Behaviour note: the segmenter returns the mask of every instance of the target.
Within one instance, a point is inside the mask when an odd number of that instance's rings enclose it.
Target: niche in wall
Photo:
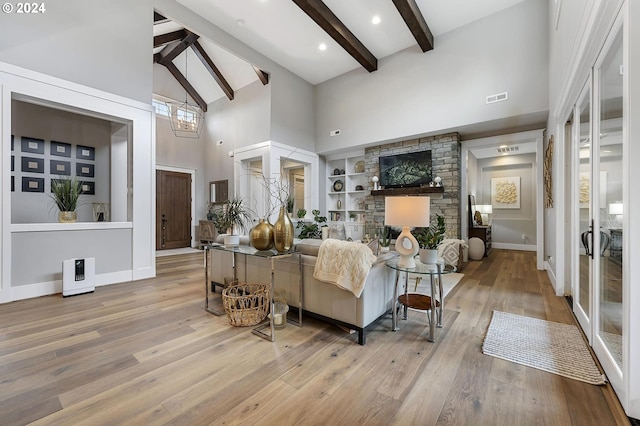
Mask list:
[[[112,142],[114,123],[108,120],[16,99],[11,100],[11,129],[12,137],[11,156],[12,160],[11,179],[12,183],[11,202],[11,224],[57,222],[57,208],[51,199],[51,183],[62,177],[76,177],[80,180],[83,193],[78,210],[78,222],[108,221],[110,217],[109,206],[111,202]],[[118,168],[124,176],[128,174],[126,164]]]

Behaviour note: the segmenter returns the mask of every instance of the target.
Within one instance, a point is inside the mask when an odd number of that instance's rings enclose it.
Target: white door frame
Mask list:
[[[544,269],[544,195],[543,168],[544,139],[543,136],[544,129],[530,131],[497,136],[478,139],[462,142],[461,151],[461,189],[460,193],[461,219],[461,235],[464,240],[468,240],[468,228],[466,218],[462,218],[463,212],[465,216],[468,209],[468,156],[470,151],[475,148],[479,148],[498,147],[503,144],[508,143],[522,143],[535,141],[536,147],[536,167],[534,171],[534,180],[536,184],[535,198],[536,218],[536,267],[539,271]]]
[[[195,178],[196,169],[189,169],[165,165],[156,165],[156,170],[175,172],[186,174],[190,174],[191,178],[191,242],[190,247],[197,247],[196,228],[196,224],[195,219],[196,215],[195,212],[196,198],[197,196],[195,186],[196,179]],[[154,204],[154,210],[156,205]]]

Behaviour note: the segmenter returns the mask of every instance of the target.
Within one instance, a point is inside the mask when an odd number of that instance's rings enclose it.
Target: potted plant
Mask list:
[[[387,252],[389,251],[390,243],[390,228],[385,226],[383,229],[379,239],[380,252]]]
[[[322,232],[321,228],[326,225],[327,218],[324,216],[320,216],[320,210],[312,210],[313,217],[314,219],[312,223],[306,223],[303,219],[306,214],[306,209],[299,209],[297,213],[299,220],[296,226],[296,228],[300,229],[299,236],[297,236],[301,239],[311,238],[320,239],[322,236]]]
[[[252,215],[250,209],[245,206],[244,201],[240,198],[236,197],[229,200],[217,210],[212,213],[214,225],[220,233],[225,233],[224,242],[226,246],[235,246],[239,245],[239,236],[235,233],[242,231],[246,231],[251,223],[252,219]]]
[[[75,223],[77,220],[77,215],[76,210],[79,204],[81,194],[82,196],[81,182],[75,177],[62,176],[56,179],[52,179],[51,184],[51,190],[52,192],[50,196],[58,209],[59,209],[58,220],[61,223]]]
[[[437,248],[444,238],[446,233],[445,221],[443,216],[436,214],[437,220],[435,224],[431,224],[429,227],[421,228],[413,234],[418,242],[420,249],[420,262],[427,264],[433,264],[437,262]]]

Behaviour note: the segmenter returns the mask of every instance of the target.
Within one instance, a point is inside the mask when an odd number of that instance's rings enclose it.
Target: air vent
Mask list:
[[[514,145],[512,146],[505,146],[497,148],[497,152],[500,154],[505,154],[514,153],[518,151],[519,149],[519,147]]]
[[[488,104],[507,100],[508,98],[508,92],[505,92],[497,94],[486,96],[486,103]]]

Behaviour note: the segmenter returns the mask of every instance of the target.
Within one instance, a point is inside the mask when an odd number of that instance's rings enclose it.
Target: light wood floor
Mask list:
[[[57,295],[0,305],[0,424],[87,425],[221,424],[432,425],[610,425],[629,423],[609,386],[593,386],[481,354],[481,344],[494,309],[565,323],[575,322],[564,299],[555,296],[545,272],[535,270],[534,253],[494,250],[489,258],[468,264],[462,282],[448,295],[442,330],[437,343],[427,342],[426,317],[412,312],[398,332],[389,332],[391,319],[383,319],[368,334],[366,347],[356,345],[356,335],[308,318],[302,328],[290,326],[276,334],[276,343],[267,342],[244,328],[229,327],[225,317],[216,317],[204,311],[203,259],[201,253],[158,258],[158,278],[98,288],[95,293],[66,298]]]

